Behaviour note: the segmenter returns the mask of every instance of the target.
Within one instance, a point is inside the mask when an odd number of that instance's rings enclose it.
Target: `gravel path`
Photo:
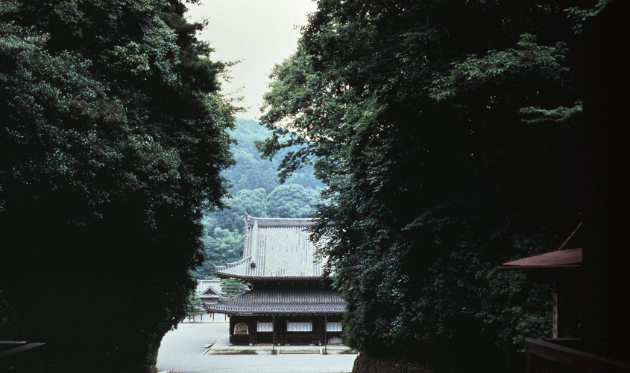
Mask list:
[[[157,367],[159,372],[182,373],[202,373],[215,372],[238,373],[330,373],[351,372],[356,355],[317,355],[311,354],[289,355],[217,355],[203,354],[207,350],[202,347],[214,342],[228,333],[228,323],[181,323],[176,330],[169,332],[164,337],[159,351]]]

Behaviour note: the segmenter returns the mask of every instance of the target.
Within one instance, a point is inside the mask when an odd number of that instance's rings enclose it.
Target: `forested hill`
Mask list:
[[[222,172],[232,185],[229,190],[233,198],[226,202],[230,208],[219,212],[206,212],[202,221],[206,230],[203,240],[207,257],[204,263],[193,274],[198,278],[212,276],[213,265],[222,265],[242,258],[244,219],[245,215],[282,218],[297,217],[301,218],[309,217],[320,200],[320,191],[323,186],[313,175],[313,168],[309,166],[302,168],[281,184],[277,175],[278,166],[287,151],[270,161],[261,159],[254,144],[255,140],[263,140],[272,134],[255,120],[237,119],[237,126],[230,134],[238,143],[230,147],[237,164]]]

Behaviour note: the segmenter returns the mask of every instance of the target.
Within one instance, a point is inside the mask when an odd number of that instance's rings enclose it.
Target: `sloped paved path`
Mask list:
[[[356,355],[329,355],[307,354],[267,355],[216,355],[204,354],[207,350],[202,347],[214,342],[228,333],[228,323],[181,323],[176,330],[166,334],[159,350],[157,367],[159,371],[176,373],[210,373],[214,372],[237,373],[330,373],[351,372]]]

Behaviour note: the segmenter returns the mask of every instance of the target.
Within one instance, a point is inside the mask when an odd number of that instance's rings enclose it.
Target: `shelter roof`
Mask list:
[[[521,259],[501,264],[500,270],[517,270],[521,271],[526,270],[575,270],[579,269],[582,262],[582,248],[575,248],[573,249],[558,250],[551,252]]]
[[[246,220],[243,259],[223,266],[216,266],[214,270],[215,274],[220,277],[234,277],[249,280],[265,280],[269,279],[278,280],[319,279],[322,274],[322,264],[315,258],[316,247],[309,239],[309,233],[306,229],[316,223],[313,219],[298,219],[262,218],[247,216]]]
[[[255,289],[231,298],[223,298],[216,304],[206,306],[206,311],[238,315],[276,315],[299,314],[343,314],[345,309],[346,303],[341,299],[340,292],[329,290],[259,290]]]
[[[498,270],[534,271],[572,271],[581,269],[582,259],[582,248],[565,249],[569,244],[574,245],[580,242],[579,233],[583,223],[580,215],[580,222],[574,230],[556,251],[546,253],[516,260],[502,264]]]

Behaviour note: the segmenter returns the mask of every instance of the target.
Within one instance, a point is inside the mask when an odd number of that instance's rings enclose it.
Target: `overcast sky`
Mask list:
[[[215,51],[210,57],[214,60],[230,61],[243,60],[231,69],[230,75],[234,78],[231,83],[222,82],[222,92],[227,95],[234,94],[238,88],[242,88],[240,95],[245,98],[241,106],[249,107],[247,112],[237,114],[237,118],[258,119],[263,95],[268,90],[269,76],[275,63],[278,64],[295,52],[300,31],[293,27],[305,25],[307,21],[307,14],[316,10],[316,4],[311,0],[202,0],[200,6],[189,5],[188,16],[194,20],[209,19],[209,24],[200,35],[200,39],[208,41]]]

